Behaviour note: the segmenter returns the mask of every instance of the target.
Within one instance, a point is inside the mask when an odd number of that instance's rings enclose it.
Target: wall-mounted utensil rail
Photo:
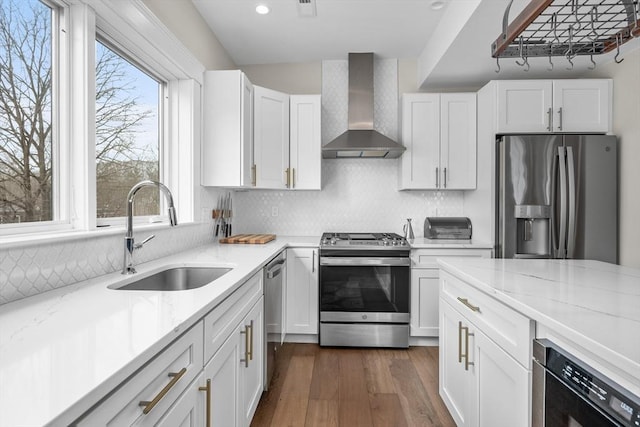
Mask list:
[[[521,63],[527,63],[528,57],[549,57],[550,63],[552,57],[564,57],[572,64],[571,60],[576,56],[583,55],[591,56],[610,52],[616,50],[616,62],[622,62],[618,59],[620,46],[635,37],[640,37],[640,8],[638,0],[532,0],[512,22],[508,25],[508,16],[513,0],[510,1],[504,13],[502,32],[491,46],[492,58],[512,58],[519,59]]]

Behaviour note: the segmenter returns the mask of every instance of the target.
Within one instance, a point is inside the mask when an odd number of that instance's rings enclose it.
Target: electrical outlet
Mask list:
[[[273,206],[272,209],[271,213],[272,217],[277,217],[279,213],[278,207],[277,206]]]

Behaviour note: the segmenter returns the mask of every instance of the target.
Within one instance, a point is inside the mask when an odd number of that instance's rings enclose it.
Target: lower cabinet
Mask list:
[[[530,356],[527,361],[523,360],[518,350],[524,344],[529,348],[533,333],[533,322],[505,306],[501,307],[494,305],[499,303],[488,296],[482,298],[475,292],[451,299],[447,290],[441,290],[440,308],[439,393],[458,427],[497,427],[530,426],[530,413],[529,406],[531,381]],[[497,343],[498,337],[510,339],[518,354],[512,354]],[[455,284],[455,290],[464,289]]]
[[[249,427],[263,391],[264,351],[264,307],[262,271],[259,271],[185,333],[152,359],[131,378],[112,391],[102,403],[77,421],[77,426],[208,426]]]
[[[439,333],[438,295],[439,285],[439,267],[436,259],[451,257],[475,257],[490,258],[492,254],[492,249],[413,249],[411,253],[412,264],[411,275],[411,303],[410,336],[415,337],[438,337]]]
[[[319,311],[318,292],[318,263],[317,248],[289,248],[287,252],[287,276],[285,313],[287,334],[318,334]]]

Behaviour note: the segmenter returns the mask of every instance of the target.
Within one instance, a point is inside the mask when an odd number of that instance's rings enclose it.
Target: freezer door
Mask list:
[[[588,259],[617,263],[618,206],[617,193],[617,140],[615,136],[595,135],[564,135],[566,151],[567,173],[567,194],[568,218],[566,247],[567,251],[567,258]]]

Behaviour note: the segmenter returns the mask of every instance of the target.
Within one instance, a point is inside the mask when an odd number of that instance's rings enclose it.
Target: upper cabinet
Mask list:
[[[224,70],[222,71],[208,71],[204,73],[203,129],[202,160],[202,185],[207,186],[230,187],[252,187],[253,143],[253,86],[244,73],[238,70]]]
[[[202,147],[202,185],[215,187],[316,190],[321,189],[321,95],[292,95],[253,85],[240,70],[205,71],[203,113],[204,131]]]
[[[510,133],[591,132],[606,133],[611,131],[612,92],[612,81],[607,79],[570,79],[565,80],[514,80],[497,82],[497,133]]]
[[[321,95],[290,95],[290,179],[289,188],[305,190],[321,190]]]
[[[258,86],[255,86],[254,95],[254,166],[256,177],[256,187],[275,189],[288,188],[289,182],[289,124],[290,118],[289,95],[284,93]]]
[[[441,94],[425,93],[414,93],[402,95],[402,122],[401,127],[402,143],[407,148],[400,161],[399,178],[399,186],[401,190],[410,189],[453,189],[457,190],[476,189],[476,93],[445,93]]]

